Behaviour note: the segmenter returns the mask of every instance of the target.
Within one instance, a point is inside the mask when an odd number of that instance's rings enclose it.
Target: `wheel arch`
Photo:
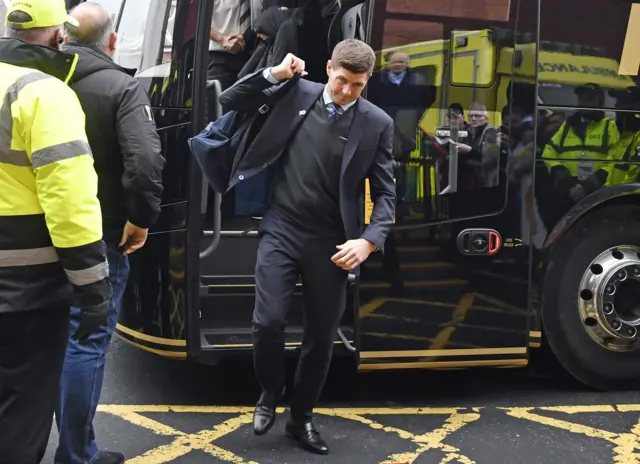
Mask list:
[[[574,225],[582,218],[594,210],[614,205],[627,204],[640,206],[640,183],[633,183],[629,184],[622,184],[609,187],[598,190],[580,201],[569,210],[555,226],[549,235],[548,235],[542,248],[547,255],[558,242],[568,231]]]
[[[601,189],[588,196],[576,204],[565,214],[548,235],[542,247],[539,251],[536,268],[534,272],[543,274],[537,278],[540,284],[537,291],[539,306],[533,314],[532,327],[544,333],[542,310],[544,295],[545,275],[555,246],[569,231],[578,221],[595,211],[608,207],[627,204],[640,206],[640,183],[630,183],[617,185]],[[544,337],[540,338],[544,341]]]

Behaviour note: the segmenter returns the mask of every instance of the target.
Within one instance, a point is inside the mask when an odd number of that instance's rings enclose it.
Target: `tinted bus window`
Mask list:
[[[618,101],[617,95],[620,90],[636,84],[638,65],[636,61],[633,75],[624,75],[620,72],[621,60],[625,46],[629,52],[633,47],[637,47],[638,43],[625,43],[627,28],[631,18],[632,3],[627,1],[587,0],[577,3],[569,0],[543,0],[541,4],[539,66],[539,102],[546,106],[572,107],[587,106],[600,106],[598,101],[579,100],[575,90],[582,84],[597,84],[603,91],[604,97],[601,106],[609,109],[620,108],[635,109],[627,103]],[[615,27],[606,27],[603,20],[606,16],[608,24],[615,24]],[[572,21],[566,21],[566,17],[571,17]]]
[[[482,0],[446,2],[429,2],[421,0],[387,0],[374,2],[370,41],[379,56],[378,65],[368,87],[367,97],[394,119],[396,131],[393,156],[400,164],[397,170],[398,226],[419,222],[433,222],[498,212],[505,201],[505,182],[504,171],[508,155],[505,133],[501,135],[503,119],[509,119],[512,89],[516,2]]]

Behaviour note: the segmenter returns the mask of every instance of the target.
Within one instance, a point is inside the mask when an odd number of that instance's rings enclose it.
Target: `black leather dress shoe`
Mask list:
[[[125,458],[122,453],[115,452],[101,451],[99,457],[94,462],[94,464],[125,464]]]
[[[300,442],[305,449],[314,453],[325,455],[329,453],[329,449],[325,441],[321,438],[319,433],[315,428],[312,421],[310,419],[301,423],[297,423],[291,420],[287,422],[285,429],[286,433]]]
[[[266,434],[274,425],[276,417],[276,409],[279,395],[271,392],[263,392],[260,397],[254,411],[253,424],[254,433],[259,436]]]

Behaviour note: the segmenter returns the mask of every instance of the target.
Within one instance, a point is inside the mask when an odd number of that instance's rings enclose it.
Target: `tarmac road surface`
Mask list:
[[[334,363],[314,421],[331,449],[329,456],[317,456],[300,449],[283,434],[287,411],[280,414],[272,431],[264,437],[254,437],[251,426],[252,408],[259,391],[253,375],[250,359],[229,362],[213,367],[163,359],[132,347],[116,337],[109,355],[104,389],[96,424],[98,443],[103,449],[124,451],[129,463],[247,463],[270,464],[325,463],[357,464],[430,463],[640,463],[640,391],[605,393],[595,392],[556,374],[552,365],[534,361],[533,368],[442,371],[392,371],[355,374],[354,364],[345,359]],[[52,463],[57,436],[54,426],[45,463]]]

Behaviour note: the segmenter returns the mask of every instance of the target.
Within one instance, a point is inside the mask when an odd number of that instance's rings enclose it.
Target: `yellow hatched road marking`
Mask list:
[[[475,464],[474,460],[467,456],[457,447],[444,443],[445,439],[465,426],[479,420],[483,411],[491,410],[503,412],[510,417],[564,430],[576,434],[607,441],[613,444],[613,463],[634,463],[640,460],[640,422],[635,423],[629,432],[618,433],[544,415],[545,412],[558,412],[572,415],[602,413],[640,412],[640,404],[621,405],[577,405],[569,406],[473,408],[469,407],[409,408],[315,408],[317,414],[354,421],[366,425],[374,430],[393,434],[411,443],[411,451],[393,452],[379,464],[413,463],[427,451],[436,451],[444,454],[439,463],[457,462],[467,464]],[[127,460],[127,463],[142,464],[159,464],[171,462],[194,451],[199,450],[216,458],[221,462],[239,464],[258,464],[219,446],[216,442],[252,422],[253,406],[191,406],[169,405],[100,405],[97,410],[122,418],[130,423],[151,431],[156,435],[174,437],[172,442],[155,448]],[[147,417],[142,413],[191,413],[232,414],[236,416],[210,428],[194,433],[187,433]],[[384,416],[396,416],[401,415],[411,416],[422,415],[437,415],[446,416],[440,427],[422,434],[386,425],[382,421]],[[286,408],[279,407],[277,412],[284,413]]]
[[[585,435],[591,438],[603,439],[615,445],[613,463],[628,464],[640,462],[640,422],[636,423],[629,433],[617,433],[606,430],[549,417],[532,412],[536,407],[513,407],[511,408],[498,408],[506,411],[508,415],[516,418],[523,419],[561,429],[577,434]],[[633,405],[634,408],[618,406],[617,410],[611,405],[597,405],[595,406],[567,406],[545,407],[537,408],[542,411],[552,411],[570,414],[605,412],[640,411],[640,405]]]

